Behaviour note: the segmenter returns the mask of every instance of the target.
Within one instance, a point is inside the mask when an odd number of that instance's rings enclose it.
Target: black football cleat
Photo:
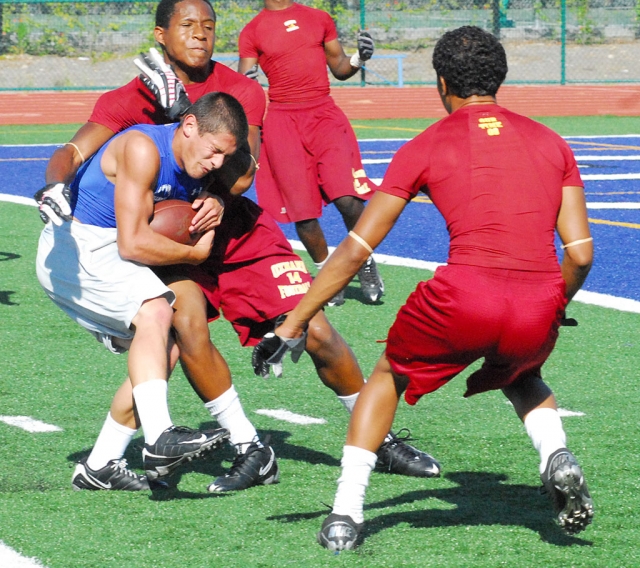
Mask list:
[[[380,275],[375,261],[371,255],[365,264],[359,269],[358,274],[359,280],[362,293],[367,303],[375,303],[381,298],[384,293],[384,284]]]
[[[439,462],[429,454],[421,451],[406,443],[407,441],[411,440],[409,430],[404,428],[397,433],[407,432],[403,437],[390,432],[391,440],[384,442],[380,447],[377,453],[376,471],[407,476],[431,478],[432,477],[440,477],[441,469]]]
[[[257,442],[250,444],[244,453],[237,453],[229,472],[213,481],[208,487],[208,492],[219,493],[244,490],[257,485],[269,485],[279,482],[279,469],[273,449],[268,443],[268,436],[263,443]]]
[[[229,432],[223,428],[205,431],[201,431],[182,426],[172,426],[164,431],[153,445],[145,444],[142,453],[144,466],[148,479],[152,480],[168,475],[182,464],[202,456],[205,452],[221,446],[229,437]]]
[[[585,482],[582,470],[576,459],[568,449],[562,448],[552,454],[549,458],[545,470],[541,475],[543,486],[543,491],[547,493],[551,499],[556,515],[556,520],[563,531],[569,534],[576,534],[585,529],[592,521],[594,513],[593,503]]]
[[[72,478],[72,488],[77,491],[84,490],[105,490],[128,491],[141,491],[163,487],[150,485],[149,481],[146,476],[142,476],[127,468],[127,461],[123,459],[118,460],[114,459],[109,461],[103,468],[96,470],[89,469],[85,459],[77,463]]]
[[[356,524],[350,516],[331,513],[324,521],[320,531],[317,535],[317,540],[320,545],[333,552],[338,553],[343,550],[353,550],[359,543],[364,523]]]

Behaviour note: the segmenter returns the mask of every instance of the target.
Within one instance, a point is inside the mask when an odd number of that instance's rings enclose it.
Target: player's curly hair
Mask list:
[[[495,95],[506,76],[508,69],[505,50],[496,37],[476,26],[464,26],[445,33],[437,42],[433,52],[432,63],[438,77],[442,77],[445,81],[449,93],[461,98],[467,98],[473,95]]]
[[[170,26],[170,21],[175,11],[176,5],[185,0],[160,0],[160,1],[156,9],[155,20],[155,25],[166,29]],[[216,14],[210,0],[200,0],[209,5],[213,14],[214,23],[217,19]]]
[[[245,112],[240,102],[229,94],[221,92],[211,92],[204,95],[191,105],[183,117],[191,114],[195,116],[198,124],[198,132],[201,136],[208,133],[214,134],[226,132],[234,136],[239,145],[248,139],[248,124]]]

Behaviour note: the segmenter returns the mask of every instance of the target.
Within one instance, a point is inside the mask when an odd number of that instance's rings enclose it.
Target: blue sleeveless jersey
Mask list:
[[[100,162],[106,148],[111,142],[107,142],[94,156],[81,167],[71,185],[76,201],[73,205],[73,216],[83,223],[106,228],[116,228],[114,201],[114,184],[108,181],[101,169]],[[139,130],[153,140],[160,154],[160,170],[154,192],[154,202],[169,199],[177,199],[192,202],[201,191],[203,180],[190,177],[177,165],[171,146],[178,124],[167,125],[137,125],[127,129],[117,135],[118,136],[132,130]]]

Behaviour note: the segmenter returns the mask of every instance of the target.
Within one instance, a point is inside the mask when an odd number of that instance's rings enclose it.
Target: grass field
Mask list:
[[[87,454],[104,419],[113,392],[126,373],[126,358],[113,356],[61,313],[43,294],[34,275],[35,250],[41,223],[34,208],[0,202],[0,416],[27,416],[61,428],[60,432],[32,433],[0,421],[0,543],[51,568],[92,567],[234,567],[319,566],[389,567],[406,566],[482,567],[508,566],[633,567],[640,565],[640,467],[637,375],[640,362],[638,334],[639,315],[575,303],[570,312],[581,325],[563,329],[556,350],[545,367],[545,377],[556,393],[560,406],[572,414],[564,418],[569,444],[583,466],[597,508],[593,525],[576,537],[564,536],[552,521],[550,504],[538,491],[537,456],[511,408],[499,392],[463,399],[465,374],[412,408],[401,404],[395,426],[410,428],[416,444],[442,460],[443,476],[438,479],[412,479],[373,473],[367,498],[365,542],[358,550],[335,556],[315,544],[315,534],[332,501],[348,416],[331,392],[321,386],[306,355],[298,365],[286,365],[284,378],[264,380],[252,376],[249,350],[240,347],[229,325],[222,320],[211,324],[211,336],[228,360],[247,414],[263,436],[270,433],[282,471],[280,484],[223,496],[206,493],[207,483],[229,466],[230,448],[191,465],[174,478],[175,488],[153,495],[115,493],[72,492],[69,482],[74,461]],[[380,344],[397,310],[418,281],[430,277],[427,271],[382,265],[387,293],[381,306],[362,305],[356,286],[348,288],[346,305],[328,311],[329,318],[350,343],[368,375],[382,350]],[[169,387],[173,421],[195,427],[213,425],[180,371],[176,371]],[[640,119],[544,119],[564,134],[640,133]],[[64,127],[0,127],[0,143],[65,142],[76,129]],[[364,121],[355,124],[358,137],[407,137],[426,122]],[[279,409],[327,421],[323,424],[299,425],[274,418],[262,412]],[[139,436],[126,456],[132,468],[141,468]]]

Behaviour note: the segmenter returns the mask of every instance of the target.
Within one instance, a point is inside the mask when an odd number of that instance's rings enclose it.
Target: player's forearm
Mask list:
[[[179,264],[186,264],[197,265],[204,261],[201,247],[181,244],[154,232],[151,228],[135,236],[126,236],[118,234],[118,248],[120,255],[123,259],[149,266],[165,266]]]
[[[69,186],[74,179],[77,170],[83,164],[72,146],[65,145],[54,152],[49,161],[45,173],[45,180],[47,184],[52,183],[63,183]]]
[[[332,66],[330,66],[331,72],[335,78],[341,81],[344,81],[352,77],[359,71],[360,67],[353,67],[350,62],[350,58],[345,55],[345,56]]]
[[[328,259],[326,263],[314,280],[310,288],[287,318],[283,326],[283,336],[289,337],[284,330],[288,328],[292,330],[304,330],[313,316],[325,306],[327,302],[348,284],[368,258],[369,252],[351,238],[346,238]]]
[[[591,258],[587,258],[579,260],[572,257],[569,253],[565,253],[561,265],[562,275],[566,284],[566,297],[569,302],[580,289],[584,283],[592,266]]]

